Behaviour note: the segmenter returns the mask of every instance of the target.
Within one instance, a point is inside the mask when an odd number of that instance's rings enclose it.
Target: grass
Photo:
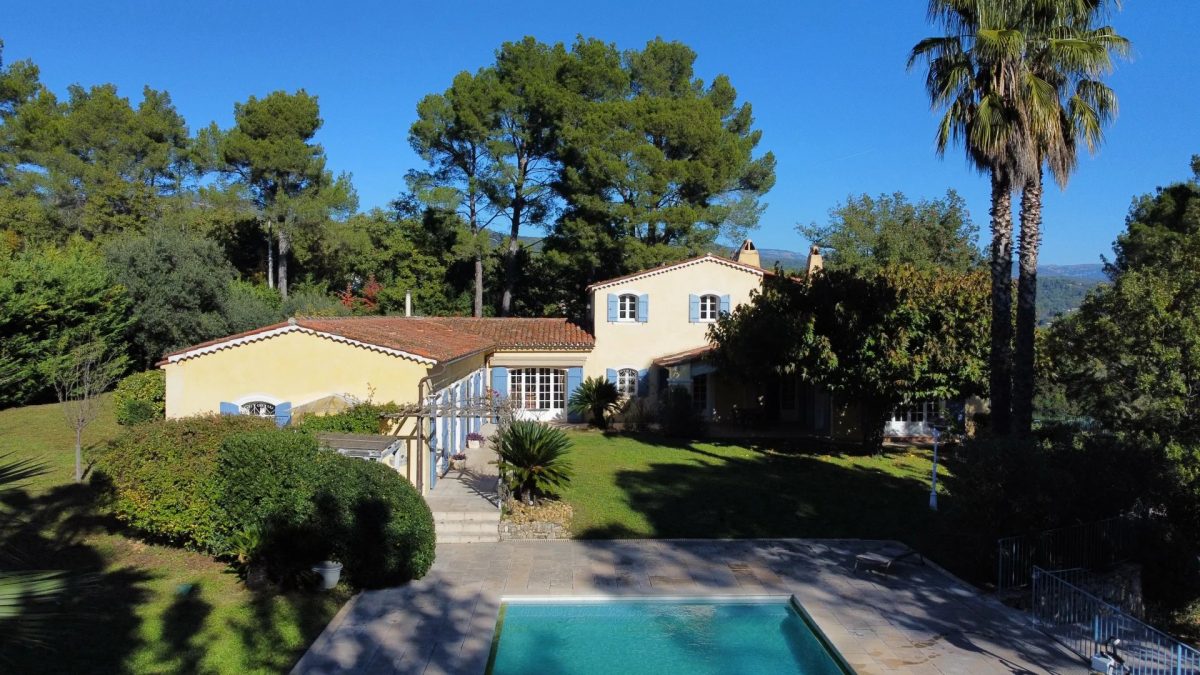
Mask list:
[[[214,672],[225,673],[276,672],[290,668],[349,595],[341,587],[328,595],[253,593],[222,563],[195,552],[147,543],[127,535],[103,508],[95,488],[73,484],[73,437],[57,404],[0,410],[0,456],[43,462],[45,473],[24,483],[20,491],[6,498],[6,507],[20,510],[30,525],[15,536],[29,561],[39,567],[70,570],[78,586],[55,623],[61,634],[49,643],[70,646],[0,655],[0,669],[12,672]],[[85,433],[85,447],[96,447],[120,433],[106,396],[100,417]]]
[[[795,441],[764,441],[751,444],[716,442],[668,442],[661,438],[607,435],[594,431],[572,432],[574,477],[562,496],[574,508],[573,531],[580,538],[724,538],[785,537],[898,539],[947,564],[955,562],[943,516],[927,507],[933,453],[920,447],[891,448],[883,455],[841,454],[828,448]]]

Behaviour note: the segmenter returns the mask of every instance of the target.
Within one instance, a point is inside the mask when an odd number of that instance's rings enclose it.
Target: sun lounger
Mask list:
[[[911,549],[904,550],[892,550],[874,551],[858,554],[855,560],[855,570],[858,571],[862,567],[888,573],[892,565],[903,560],[915,557],[923,566],[924,560],[920,553]]]

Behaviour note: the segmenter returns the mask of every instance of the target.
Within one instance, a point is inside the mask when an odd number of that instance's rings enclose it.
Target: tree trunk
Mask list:
[[[474,263],[474,299],[473,316],[478,317],[483,317],[483,297],[484,275],[484,265],[482,253],[476,251]]]
[[[1012,209],[1011,180],[992,171],[991,218],[992,239],[991,250],[991,297],[992,315],[991,319],[990,380],[989,384],[992,433],[998,436],[1007,436],[1011,429],[1012,365]]]
[[[265,239],[266,239],[267,259],[267,278],[269,288],[275,289],[275,267],[274,244],[273,234],[267,233]]]
[[[281,227],[278,234],[279,246],[278,263],[278,286],[281,297],[286,300],[288,296],[288,260],[290,249],[290,237],[284,227]]]
[[[75,432],[75,474],[74,478],[76,483],[81,483],[83,479],[82,460],[82,435],[83,427],[76,423]]]
[[[513,296],[516,282],[517,262],[517,255],[520,248],[519,233],[522,210],[521,198],[517,197],[514,201],[512,209],[512,222],[509,241],[505,257],[505,272],[504,287],[501,302],[500,312],[501,316],[509,316],[511,312]]]
[[[1032,433],[1033,409],[1036,376],[1035,367],[1035,336],[1037,320],[1036,307],[1037,285],[1037,268],[1041,237],[1042,202],[1043,192],[1040,167],[1038,174],[1027,181],[1022,191],[1020,217],[1019,270],[1017,297],[1016,332],[1013,374],[1013,428],[1016,435],[1027,436]]]

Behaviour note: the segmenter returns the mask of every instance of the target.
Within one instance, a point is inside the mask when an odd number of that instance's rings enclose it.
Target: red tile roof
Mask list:
[[[702,256],[698,256],[675,263],[668,264],[619,277],[598,281],[588,286],[587,291],[646,276],[656,275],[674,269],[707,261],[743,270],[760,276],[768,272],[760,267],[736,261],[725,257],[708,253]]]
[[[373,316],[369,317],[299,317],[293,320],[209,341],[167,354],[161,363],[190,357],[255,340],[255,336],[265,339],[279,331],[294,330],[314,331],[361,343],[386,350],[393,350],[439,362],[444,362],[489,349],[549,349],[590,350],[594,344],[593,336],[575,324],[560,318],[532,318],[408,317]]]
[[[655,359],[652,364],[659,366],[667,367],[693,361],[699,360],[707,356],[714,348],[712,345],[707,345],[676,353],[662,356]]]

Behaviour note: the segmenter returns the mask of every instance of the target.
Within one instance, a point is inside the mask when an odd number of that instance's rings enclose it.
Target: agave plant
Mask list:
[[[608,416],[617,406],[620,400],[620,395],[615,384],[602,377],[589,377],[583,381],[571,396],[568,405],[570,412],[590,417],[592,423],[600,429],[607,429],[608,423]]]
[[[534,498],[544,496],[569,484],[572,468],[567,456],[570,450],[570,441],[563,431],[538,422],[519,420],[512,423],[500,433],[497,445],[498,461],[502,475],[507,476],[510,489],[526,503],[533,503]]]

